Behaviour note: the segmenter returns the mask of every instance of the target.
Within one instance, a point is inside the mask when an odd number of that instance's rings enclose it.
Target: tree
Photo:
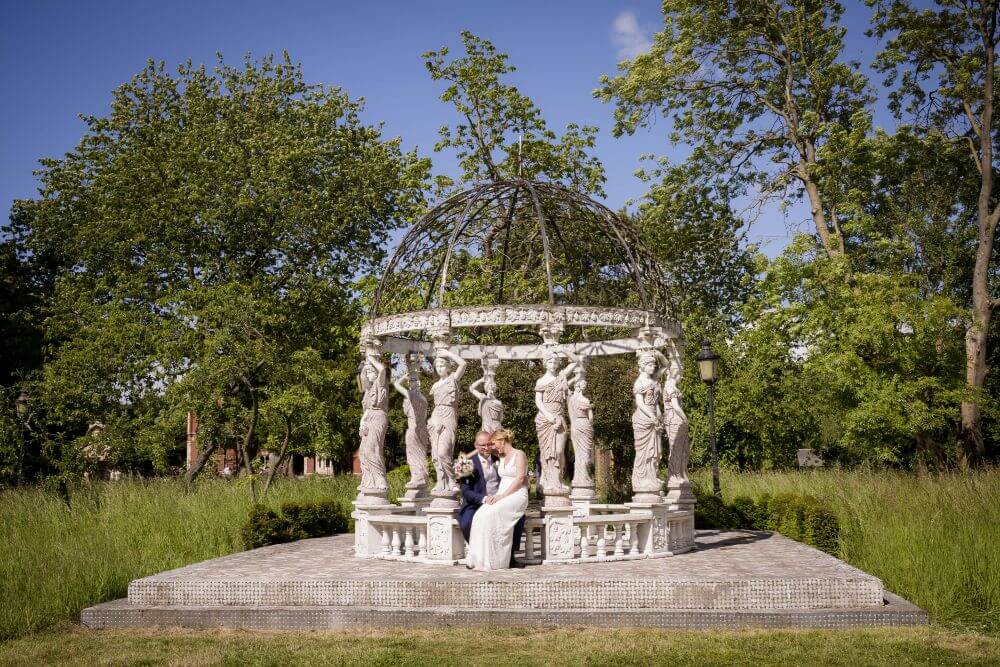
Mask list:
[[[203,453],[233,442],[248,473],[259,445],[287,427],[322,434],[332,448],[337,433],[346,443],[357,437],[354,426],[327,412],[326,431],[315,426],[318,400],[345,409],[344,397],[325,393],[342,389],[343,379],[305,382],[353,365],[358,317],[353,280],[380,262],[388,235],[422,205],[428,163],[358,119],[362,107],[339,89],[308,84],[286,55],[283,61],[246,59],[240,68],[220,62],[212,71],[185,63],[172,75],[155,62],[115,91],[108,116],[85,118],[88,130],[76,149],[61,159],[43,160],[41,197],[22,203],[30,223],[18,233],[18,244],[29,254],[56,257],[60,268],[45,332],[53,348],[34,388],[50,433],[65,433],[71,445],[94,418],[107,423],[106,438],[138,447],[159,443],[159,454],[142,453],[159,471],[171,466],[184,411],[193,410],[200,416]]]
[[[844,255],[846,248],[842,217],[825,197],[817,173],[823,144],[834,130],[850,127],[866,116],[865,108],[872,98],[857,64],[841,60],[845,30],[839,23],[844,9],[836,0],[770,0],[751,2],[723,0],[664,0],[665,29],[656,34],[650,50],[620,64],[618,77],[602,77],[596,96],[615,103],[615,134],[632,133],[639,127],[649,125],[657,114],[671,119],[671,142],[685,141],[694,147],[688,163],[709,178],[721,179],[730,189],[756,189],[761,200],[782,195],[791,187],[808,198],[816,236],[827,256]]]
[[[464,30],[461,35],[465,51],[463,56],[448,60],[449,48],[423,53],[426,66],[433,80],[450,84],[441,95],[442,101],[453,105],[462,120],[453,127],[443,126],[435,150],[455,149],[462,171],[462,180],[469,183],[515,177],[530,179],[542,177],[561,182],[582,192],[599,194],[605,178],[603,168],[597,158],[587,154],[593,148],[597,127],[571,124],[559,140],[547,126],[538,108],[513,85],[502,81],[502,77],[514,72],[516,68],[508,63],[508,55],[497,51],[493,43]]]
[[[1000,212],[994,187],[994,176],[997,163],[994,144],[998,126],[994,114],[997,95],[995,81],[998,35],[997,28],[999,4],[994,0],[936,0],[936,10],[915,8],[904,0],[869,0],[875,8],[875,33],[880,37],[890,36],[877,64],[887,75],[887,85],[899,84],[890,101],[898,117],[907,112],[921,132],[939,135],[966,147],[977,172],[975,260],[971,282],[972,302],[971,315],[965,338],[966,380],[970,395],[961,405],[962,428],[967,458],[980,461],[985,455],[985,442],[981,425],[983,394],[986,378],[989,333],[994,309],[1000,304],[996,296],[994,244]]]

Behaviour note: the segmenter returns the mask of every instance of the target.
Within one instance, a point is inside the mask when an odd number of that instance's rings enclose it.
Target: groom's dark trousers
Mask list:
[[[467,478],[460,483],[462,501],[458,517],[459,526],[467,543],[470,539],[471,529],[474,516],[483,503],[486,496],[486,481],[478,455],[472,455],[473,473],[471,477]],[[522,516],[515,526],[513,536],[511,561],[515,560],[512,552],[519,549],[526,516]]]

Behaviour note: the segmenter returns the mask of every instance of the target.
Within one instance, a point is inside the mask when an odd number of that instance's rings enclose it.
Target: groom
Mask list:
[[[476,434],[474,442],[476,453],[472,458],[473,472],[471,476],[462,480],[460,485],[462,497],[462,502],[458,517],[459,525],[467,543],[470,539],[471,529],[475,513],[480,509],[486,497],[494,495],[498,492],[500,481],[496,458],[492,455],[491,434],[486,431],[480,431]],[[514,530],[510,566],[517,567],[513,552],[519,547],[525,519],[522,515]]]

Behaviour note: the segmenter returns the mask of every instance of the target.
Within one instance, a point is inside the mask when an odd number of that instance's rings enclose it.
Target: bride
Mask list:
[[[495,495],[486,497],[482,506],[474,515],[466,560],[468,569],[486,570],[505,569],[509,567],[513,545],[513,535],[515,526],[524,514],[528,503],[526,454],[512,446],[513,435],[510,430],[502,429],[493,433],[491,443],[500,460],[498,471],[501,479],[498,491]]]

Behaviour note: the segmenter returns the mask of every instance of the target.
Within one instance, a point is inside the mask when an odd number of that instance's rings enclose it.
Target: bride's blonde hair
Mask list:
[[[513,432],[508,429],[498,429],[492,433],[490,440],[491,442],[502,441],[509,445],[512,445],[514,437]]]

